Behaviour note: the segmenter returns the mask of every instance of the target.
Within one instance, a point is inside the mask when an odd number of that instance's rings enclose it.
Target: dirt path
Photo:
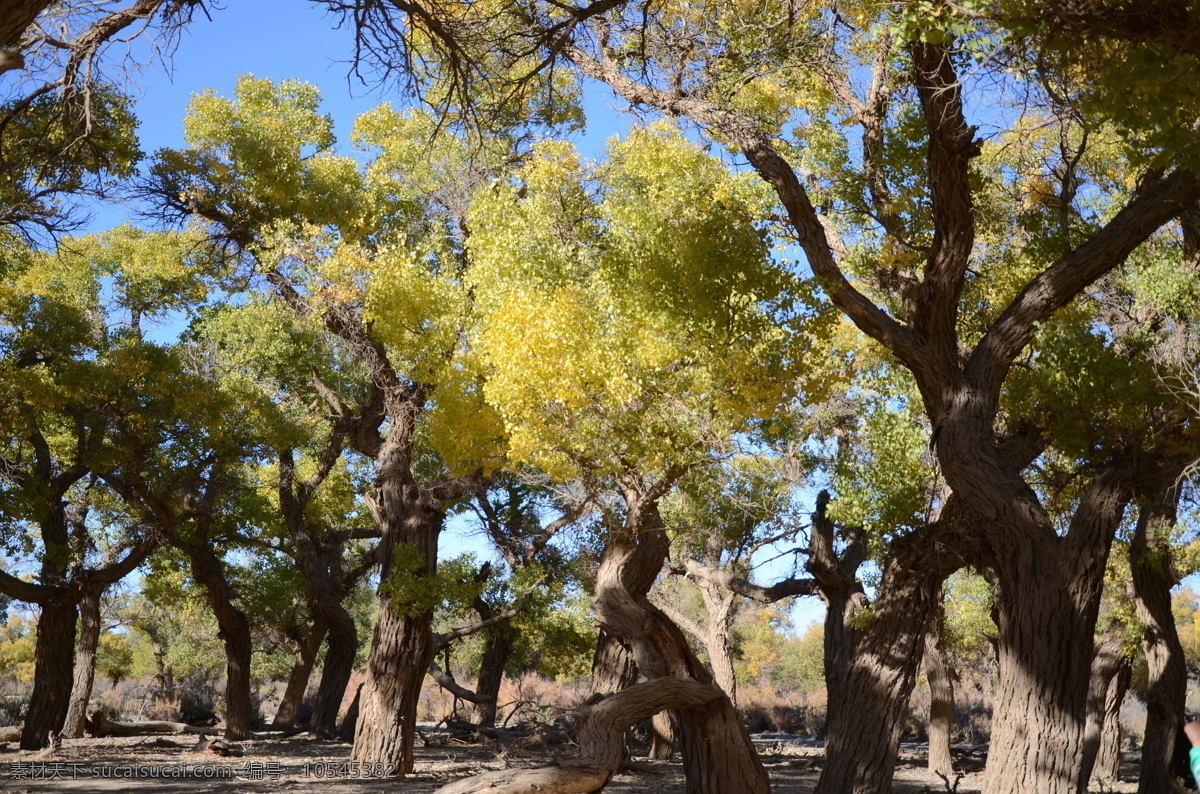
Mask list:
[[[349,745],[306,738],[265,738],[238,744],[245,756],[236,759],[193,754],[194,737],[132,738],[66,740],[61,753],[52,758],[38,758],[39,754],[9,750],[0,752],[0,791],[22,794],[28,792],[135,792],[147,794],[286,792],[290,794],[367,794],[378,792],[432,792],[448,781],[479,772],[508,766],[534,766],[546,763],[550,756],[544,752],[521,753],[514,749],[500,756],[492,746],[457,744],[443,735],[433,735],[429,746],[417,748],[416,773],[403,779],[370,776],[371,770],[352,769],[348,763]],[[775,794],[811,794],[819,773],[823,752],[818,742],[791,737],[756,737]],[[636,760],[622,771],[605,791],[621,794],[673,794],[684,791],[679,763]],[[908,794],[949,791],[941,779],[924,771],[921,747],[904,746],[893,791]],[[977,770],[963,778],[958,787],[959,794],[978,794],[982,776]],[[1135,784],[1104,788],[1108,792],[1135,791]],[[965,768],[979,768],[982,762],[963,756]]]

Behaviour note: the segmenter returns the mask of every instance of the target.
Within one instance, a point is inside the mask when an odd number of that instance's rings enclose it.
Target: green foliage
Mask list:
[[[134,646],[127,633],[105,632],[100,636],[95,658],[96,673],[111,682],[111,686],[116,687],[121,681],[130,677],[134,668]]]

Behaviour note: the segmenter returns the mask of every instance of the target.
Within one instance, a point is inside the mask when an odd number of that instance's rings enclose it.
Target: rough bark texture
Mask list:
[[[1092,777],[1109,784],[1121,781],[1120,771],[1121,757],[1120,752],[1122,735],[1120,721],[1120,710],[1126,696],[1132,676],[1132,663],[1126,656],[1109,686],[1105,701],[1103,721],[1098,751]]]
[[[1095,769],[1105,727],[1110,720],[1110,695],[1115,696],[1118,675],[1125,665],[1123,649],[1125,634],[1120,624],[1113,623],[1096,639],[1087,699],[1087,707],[1083,749],[1080,759],[1080,770],[1081,786],[1085,789],[1092,778],[1099,777],[1107,781],[1115,778],[1105,778]],[[1112,709],[1119,710],[1120,704],[1119,700]],[[1123,687],[1119,694],[1123,698],[1124,692]]]
[[[353,671],[355,654],[357,650],[357,629],[352,618],[340,602],[330,602],[328,608],[320,610],[325,619],[334,618],[328,625],[328,639],[324,664],[309,729],[317,736],[330,737],[336,734],[338,713]]]
[[[80,625],[74,665],[73,682],[69,708],[61,734],[65,738],[83,738],[88,707],[93,688],[95,669],[95,656],[100,634],[100,591],[94,588],[85,591],[79,605]]]
[[[1170,560],[1169,541],[1160,533],[1175,523],[1179,492],[1172,481],[1164,484],[1157,497],[1142,504],[1130,550],[1131,568],[1137,614],[1144,627],[1142,645],[1148,668],[1148,683],[1145,699],[1147,710],[1146,725],[1142,743],[1142,760],[1138,794],[1154,794],[1170,791],[1173,784],[1171,765],[1185,704],[1187,676],[1183,649],[1176,628],[1171,606],[1171,589],[1180,579]]]
[[[381,543],[393,546],[383,552],[384,566],[381,576],[381,599],[368,662],[351,760],[366,764],[381,764],[400,775],[412,772],[416,716],[421,685],[432,658],[432,606],[415,606],[397,602],[388,592],[391,553],[399,543],[415,550],[419,571],[397,572],[402,577],[406,575],[430,576],[435,572],[438,538],[444,518],[444,511],[438,506],[417,503],[400,483],[381,478],[379,500],[389,504],[376,510],[383,537]]]
[[[674,752],[675,736],[674,727],[669,712],[659,712],[650,719],[650,745],[648,757],[653,760],[670,760]]]
[[[896,544],[893,555],[884,568],[870,622],[859,632],[837,688],[838,698],[830,697],[827,722],[826,761],[816,788],[817,794],[874,794],[891,790],[900,737],[922,656],[926,631],[938,601],[941,582],[957,566],[956,557],[934,541],[937,529],[928,526]]]
[[[440,788],[436,794],[474,794],[483,790],[495,794],[579,794],[601,790],[608,782],[622,763],[624,748],[623,734],[633,725],[667,709],[681,713],[691,713],[706,707],[723,694],[713,686],[682,679],[672,678],[641,683],[605,696],[595,696],[573,711],[580,717],[578,731],[580,752],[578,758],[541,768],[504,770],[458,781]],[[741,792],[746,790],[733,788],[725,792]]]
[[[648,679],[672,678],[712,686],[712,676],[692,653],[680,629],[639,593],[642,576],[655,577],[666,555],[667,545],[654,497],[628,486],[624,495],[629,512],[625,527],[611,533],[598,571],[593,606],[598,624],[628,645],[640,675]],[[737,791],[749,794],[770,790],[766,773],[736,711],[724,692],[702,711],[678,711],[675,716],[688,792],[709,794]]]
[[[339,738],[348,742],[353,740],[356,731],[358,718],[360,709],[361,695],[363,686],[361,683],[356,689],[355,694],[339,729]]]
[[[61,731],[68,711],[73,682],[73,664],[74,660],[77,612],[74,603],[43,604],[38,624],[35,651],[35,680],[27,717],[21,739],[21,750],[39,750],[46,746],[51,732]]]
[[[326,634],[325,626],[318,621],[313,626],[303,644],[295,649],[295,662],[289,676],[285,691],[272,722],[272,727],[278,730],[289,730],[294,726],[302,704],[316,656]]]
[[[935,612],[935,616],[926,635],[924,662],[931,695],[931,700],[928,724],[928,767],[930,771],[951,777],[954,772],[950,750],[954,708],[954,682],[955,674],[947,654],[943,637],[944,625],[944,602],[939,595]]]

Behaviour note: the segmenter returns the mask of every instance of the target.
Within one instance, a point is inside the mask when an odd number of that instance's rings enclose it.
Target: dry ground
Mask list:
[[[416,773],[406,778],[356,778],[346,774],[349,745],[298,737],[287,739],[265,736],[242,744],[244,758],[222,758],[190,753],[196,739],[186,736],[65,740],[62,752],[51,758],[9,749],[0,753],[0,792],[109,792],[168,793],[285,792],[297,794],[366,794],[374,792],[431,792],[448,781],[481,771],[503,768],[505,764],[520,766],[542,765],[549,759],[548,752],[499,752],[492,746],[458,743],[434,732],[428,746],[417,748]],[[776,794],[808,794],[814,787],[822,759],[822,749],[815,741],[782,736],[756,736]],[[624,794],[664,794],[683,791],[683,779],[678,762],[651,762],[639,758],[625,767],[606,791]],[[923,747],[904,745],[893,791],[909,794],[950,790],[940,779],[923,770]],[[964,777],[956,790],[962,794],[980,792],[980,757],[963,752],[958,760],[972,772]],[[1112,792],[1135,791],[1133,784],[1094,790]]]

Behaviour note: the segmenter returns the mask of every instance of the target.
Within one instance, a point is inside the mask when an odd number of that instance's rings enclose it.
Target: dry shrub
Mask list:
[[[787,733],[823,738],[825,730],[827,711],[827,696],[824,687],[811,692],[795,691],[786,692],[776,688],[751,685],[738,687],[738,706],[748,730],[754,733],[768,732]]]

